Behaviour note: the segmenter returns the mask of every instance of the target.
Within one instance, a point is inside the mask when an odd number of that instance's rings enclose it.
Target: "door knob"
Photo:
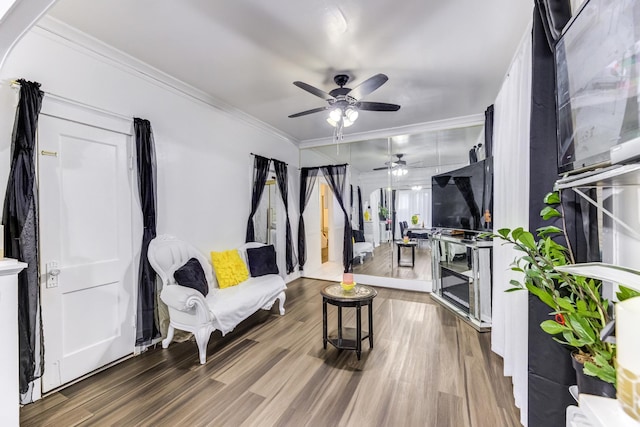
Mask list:
[[[60,274],[60,270],[57,261],[52,261],[48,263],[47,262],[46,267],[47,278],[46,287],[49,288],[53,288],[58,286],[58,275]]]

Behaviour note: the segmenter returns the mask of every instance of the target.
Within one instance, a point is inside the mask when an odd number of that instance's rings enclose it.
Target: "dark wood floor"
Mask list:
[[[167,349],[152,349],[21,409],[21,426],[119,425],[182,426],[452,426],[518,426],[519,414],[513,403],[510,381],[502,375],[502,360],[490,351],[489,335],[478,333],[431,300],[428,294],[378,288],[379,293],[374,302],[374,349],[370,350],[365,340],[362,359],[358,362],[355,352],[322,348],[322,316],[320,291],[328,282],[301,278],[288,286],[285,316],[279,316],[275,308],[270,312],[259,311],[224,338],[216,331],[209,342],[207,364],[199,365],[195,342],[174,343]],[[335,307],[329,306],[329,330],[337,324]],[[346,326],[354,322],[353,309],[344,309]]]

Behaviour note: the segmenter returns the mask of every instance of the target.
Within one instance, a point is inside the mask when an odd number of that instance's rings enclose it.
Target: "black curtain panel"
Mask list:
[[[261,156],[255,155],[254,160],[253,188],[252,192],[251,209],[247,224],[247,229],[245,241],[247,242],[251,242],[255,241],[255,235],[253,218],[258,208],[267,179],[267,176],[269,171],[270,159]]]
[[[302,168],[300,175],[300,195],[299,204],[300,208],[298,234],[298,259],[299,269],[303,270],[306,259],[306,244],[305,227],[303,215],[306,206],[311,196],[318,172],[318,168]]]
[[[21,80],[19,99],[13,133],[10,170],[4,203],[2,222],[4,226],[4,246],[6,256],[29,264],[18,276],[18,328],[19,350],[19,383],[20,393],[26,393],[29,389],[29,384],[42,373],[43,361],[43,346],[40,347],[40,354],[35,354],[37,332],[42,330],[41,319],[38,314],[40,304],[38,270],[39,261],[38,246],[38,215],[37,196],[35,184],[35,149],[38,118],[44,93],[40,89],[40,83]]]
[[[456,186],[462,195],[468,207],[473,219],[474,223],[472,224],[460,224],[463,229],[469,229],[476,230],[480,228],[480,216],[481,216],[479,208],[475,200],[473,189],[470,178],[468,177],[454,177],[453,179]]]
[[[360,231],[364,231],[364,225],[363,208],[361,190],[361,189],[358,185],[357,189],[358,201],[358,219],[359,229]]]
[[[350,202],[349,218],[350,220],[349,225],[352,229],[353,227],[353,216],[354,198],[354,194],[353,185],[350,185]]]
[[[336,165],[334,166],[323,166],[321,170],[323,174],[334,194],[344,214],[345,220],[343,244],[343,258],[344,272],[346,273],[351,271],[353,255],[352,230],[348,213],[344,202],[345,184],[347,168],[347,165]]]
[[[136,142],[136,152],[138,176],[138,185],[143,221],[143,232],[139,270],[136,345],[141,346],[150,345],[153,340],[160,337],[160,333],[156,316],[156,275],[148,260],[147,254],[150,241],[156,237],[156,189],[157,185],[156,174],[156,163],[154,141],[150,121],[139,118],[134,118],[134,126]]]
[[[535,3],[538,8],[539,13],[541,17],[541,23],[549,46],[553,49],[553,48],[560,37],[564,28],[571,16],[571,5],[569,0],[535,0]]]
[[[563,7],[559,7],[560,2],[536,1],[533,20],[531,124],[530,129],[530,200],[529,229],[534,230],[550,222],[540,219],[539,212],[544,207],[543,196],[551,190],[557,177],[556,110],[555,99],[555,69],[553,49],[555,42],[547,39],[545,27],[550,26],[561,29],[570,17],[569,1],[565,0]],[[529,296],[529,307],[528,345],[531,350],[528,354],[528,425],[532,427],[558,425],[564,425],[566,406],[575,403],[568,392],[568,387],[575,383],[575,376],[568,351],[540,329],[539,323],[550,318],[548,308],[535,297]],[[554,14],[553,23],[548,23],[549,13],[557,10],[564,11],[560,14]],[[567,222],[574,221],[567,216]]]
[[[392,190],[391,199],[391,224],[392,236],[392,240],[395,240],[396,220],[396,189]]]
[[[285,209],[286,223],[286,264],[287,274],[293,273],[297,261],[295,258],[290,222],[288,210],[288,172],[286,163],[273,159],[277,182]]]
[[[485,144],[484,142],[485,157],[488,158],[492,156],[493,148],[493,135],[494,109],[494,105],[490,105],[485,111],[485,121],[484,136]]]

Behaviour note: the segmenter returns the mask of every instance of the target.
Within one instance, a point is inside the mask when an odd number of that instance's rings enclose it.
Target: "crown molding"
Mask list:
[[[404,126],[383,129],[344,135],[342,143],[346,143],[367,140],[394,137],[394,136],[414,134],[430,131],[435,131],[475,126],[484,124],[484,113],[465,116]],[[299,149],[316,147],[335,144],[334,138],[321,138],[299,141]]]
[[[239,121],[289,142],[295,145],[299,144],[299,140],[288,134],[224,102],[209,94],[186,83],[166,73],[71,26],[48,15],[39,20],[34,29],[38,33],[91,56],[105,63],[109,64],[173,93],[204,104]]]

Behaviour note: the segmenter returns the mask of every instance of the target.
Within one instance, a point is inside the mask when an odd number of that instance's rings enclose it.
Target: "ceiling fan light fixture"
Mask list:
[[[355,108],[349,107],[344,111],[340,108],[335,108],[331,110],[327,119],[327,122],[334,127],[337,127],[340,121],[342,120],[344,128],[353,125],[358,116],[358,112]]]
[[[407,174],[408,172],[408,170],[407,169],[403,167],[399,167],[392,170],[391,173],[395,176],[403,176]]]
[[[346,109],[345,113],[345,117],[352,122],[355,122],[357,119],[359,115],[358,110],[352,107],[350,107]]]
[[[333,126],[334,126],[339,122],[342,115],[342,110],[339,108],[335,108],[331,110],[329,114],[329,118],[334,122]]]

